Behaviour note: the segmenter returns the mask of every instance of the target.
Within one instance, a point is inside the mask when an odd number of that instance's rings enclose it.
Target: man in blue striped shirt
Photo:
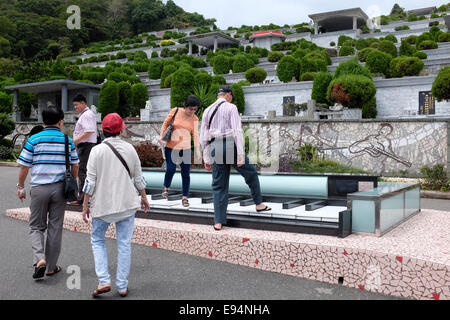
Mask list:
[[[57,264],[61,248],[62,232],[66,201],[64,194],[64,181],[66,168],[65,161],[65,136],[61,131],[64,121],[64,113],[59,107],[49,107],[41,112],[45,126],[44,130],[30,137],[26,143],[17,161],[21,165],[19,173],[19,181],[17,185],[17,195],[22,201],[26,196],[24,183],[31,167],[30,194],[31,198],[29,223],[30,229],[30,235],[34,257],[34,279],[41,279],[47,270],[46,276],[54,275],[62,269]],[[79,161],[73,141],[69,138],[70,155],[69,159],[73,176],[77,178]],[[47,240],[44,247],[45,231],[47,229]]]

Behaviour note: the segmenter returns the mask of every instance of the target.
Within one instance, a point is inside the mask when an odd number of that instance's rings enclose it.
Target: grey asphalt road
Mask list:
[[[129,278],[130,295],[125,299],[180,300],[265,300],[269,299],[280,300],[391,300],[396,298],[331,284],[303,279],[207,259],[139,245],[133,245],[131,270]],[[61,273],[37,282],[32,279],[32,253],[28,233],[28,224],[5,216],[6,209],[11,208],[25,207],[29,205],[29,199],[21,203],[14,194],[17,181],[18,168],[0,167],[0,254],[2,262],[0,266],[0,300],[24,300],[39,299],[58,300],[65,299],[70,300],[91,299],[90,294],[97,284],[89,235],[64,230],[62,250],[59,263],[64,268]],[[116,249],[115,241],[107,240],[110,269],[113,281],[115,273]],[[72,273],[67,273],[70,265],[80,269],[80,285],[77,289]],[[113,290],[101,299],[120,299],[113,285]],[[422,205],[428,205],[428,201],[423,201]],[[449,207],[446,201],[442,206]]]

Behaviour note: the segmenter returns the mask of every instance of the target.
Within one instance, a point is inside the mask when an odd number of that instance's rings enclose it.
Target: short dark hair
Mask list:
[[[50,106],[48,107],[42,111],[42,115],[43,121],[45,125],[56,125],[59,121],[64,119],[64,113],[62,109],[55,106]]]
[[[119,135],[120,133],[121,132],[116,133],[112,133],[104,131],[102,131],[103,133],[104,138],[115,137]]]
[[[191,96],[188,96],[185,102],[184,107],[196,107],[200,106],[200,102],[198,98],[194,95],[189,95]]]
[[[82,102],[87,103],[87,100],[85,96],[81,94],[76,95],[73,99],[73,102]]]

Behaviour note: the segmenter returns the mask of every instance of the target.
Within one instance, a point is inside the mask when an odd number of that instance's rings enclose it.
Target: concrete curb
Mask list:
[[[421,189],[420,194],[422,198],[441,199],[450,200],[450,192],[432,191],[425,190],[422,190]]]

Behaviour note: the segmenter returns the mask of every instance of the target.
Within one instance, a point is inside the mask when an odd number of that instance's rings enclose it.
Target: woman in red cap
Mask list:
[[[179,164],[181,169],[182,185],[182,204],[185,208],[189,206],[188,198],[189,196],[191,159],[191,136],[193,137],[194,149],[196,153],[195,161],[201,163],[201,154],[199,146],[199,138],[198,129],[199,119],[195,114],[200,104],[199,99],[195,96],[188,96],[185,102],[184,108],[173,108],[166,118],[162,126],[159,142],[164,148],[164,153],[166,161],[166,171],[164,181],[164,189],[162,194],[163,198],[167,199],[172,180],[176,170],[176,165]],[[165,141],[162,140],[163,135],[169,125],[173,120],[173,129],[171,139],[164,145]]]
[[[134,217],[137,210],[142,208],[146,212],[150,209],[145,190],[146,183],[142,175],[141,164],[135,148],[129,143],[120,138],[120,133],[125,127],[124,120],[116,113],[106,115],[102,122],[103,133],[105,138],[102,143],[92,148],[87,166],[87,175],[83,190],[84,194],[83,210],[82,214],[83,220],[88,223],[90,214],[92,218],[92,228],[91,241],[94,257],[96,273],[99,279],[99,284],[92,294],[95,297],[111,290],[111,279],[108,269],[108,261],[105,243],[105,234],[110,224],[115,222],[118,251],[116,285],[119,294],[124,298],[128,293],[128,280],[131,258],[131,240],[134,229]]]

